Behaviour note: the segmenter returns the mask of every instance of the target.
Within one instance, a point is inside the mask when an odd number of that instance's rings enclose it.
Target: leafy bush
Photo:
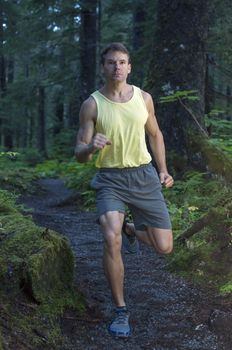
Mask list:
[[[52,148],[50,153],[50,157],[54,159],[61,160],[68,159],[72,157],[74,153],[74,149],[76,133],[76,130],[70,129],[62,129],[54,138]]]
[[[48,177],[54,177],[58,176],[63,178],[67,186],[76,190],[80,191],[81,195],[83,199],[83,205],[87,211],[88,210],[93,209],[95,202],[95,191],[92,190],[90,186],[90,182],[92,178],[96,172],[95,163],[96,157],[93,157],[93,159],[86,163],[79,163],[73,158],[69,161],[47,160],[42,163],[37,165],[35,170],[39,176]]]
[[[83,199],[83,204],[86,209],[93,209],[95,202],[95,191],[91,189],[90,184],[91,180],[96,172],[95,163],[95,157],[92,157],[94,158],[90,161],[86,163],[77,163],[77,162],[70,164],[69,165],[66,177],[66,181],[67,185],[71,188],[74,188],[80,191]]]
[[[34,148],[30,148],[30,149],[23,150],[20,154],[19,159],[20,159],[27,164],[31,166],[34,166],[39,163],[43,161],[44,158],[38,150]]]
[[[37,177],[35,170],[26,164],[22,160],[21,154],[14,152],[6,152],[1,154],[0,159],[0,187],[18,193],[27,190],[29,191],[32,187],[32,181],[36,179]]]
[[[211,113],[209,117],[206,117],[206,126],[211,130],[210,133],[211,133],[210,138],[211,138],[210,142],[222,149],[231,160],[232,158],[232,141],[231,137],[232,133],[232,121],[226,120],[222,118],[220,118],[220,113],[221,115],[222,111],[215,111],[215,113]]]
[[[64,176],[65,174],[66,168],[68,163],[70,162],[61,162],[57,160],[45,160],[45,161],[36,165],[35,170],[37,174],[41,177],[51,177]]]
[[[226,185],[223,181],[209,174],[192,171],[185,174],[181,181],[176,181],[175,185],[172,189],[164,190],[164,194],[167,201],[172,222],[174,235],[175,239],[174,250],[169,259],[169,266],[171,270],[177,272],[182,275],[190,277],[197,282],[205,283],[207,275],[207,283],[215,287],[223,293],[231,293],[231,268],[230,264],[232,251],[232,217],[231,213],[232,189]],[[210,219],[201,226],[187,239],[181,243],[177,240],[183,232],[192,227],[204,217],[205,217],[211,213]]]

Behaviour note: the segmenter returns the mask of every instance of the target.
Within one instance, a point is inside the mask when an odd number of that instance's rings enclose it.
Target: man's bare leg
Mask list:
[[[124,267],[121,254],[121,246],[122,242],[121,231],[124,215],[116,211],[110,211],[100,217],[100,223],[102,227],[104,236],[104,248],[103,263],[104,271],[111,288],[113,298],[115,302],[116,306],[125,306],[124,293]]]
[[[170,229],[163,229],[151,227],[148,227],[146,231],[141,231],[137,230],[136,231],[133,223],[127,223],[126,228],[126,232],[129,234],[135,234],[138,239],[139,240],[148,245],[152,247],[157,251],[160,253],[166,254],[171,253],[171,252],[173,248],[173,241],[172,230]]]

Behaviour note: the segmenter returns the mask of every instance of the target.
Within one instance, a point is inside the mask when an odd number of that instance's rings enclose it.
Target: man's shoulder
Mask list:
[[[96,106],[96,102],[92,93],[87,99],[83,101],[82,106],[85,108],[95,108]]]
[[[80,112],[83,116],[85,115],[91,118],[91,117],[95,118],[97,114],[97,107],[96,102],[93,96],[91,95],[85,100],[84,100],[81,106],[81,110]]]
[[[141,92],[141,93],[145,101],[146,102],[147,102],[151,101],[152,97],[150,93],[148,93],[148,92],[141,89],[140,88]]]

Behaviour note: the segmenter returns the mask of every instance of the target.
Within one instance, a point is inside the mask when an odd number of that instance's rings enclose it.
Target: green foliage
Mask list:
[[[61,162],[57,160],[45,160],[45,161],[41,163],[36,165],[35,170],[39,177],[50,177],[65,176],[67,169],[69,165],[69,161],[65,162],[66,161]]]
[[[231,136],[232,132],[232,122],[228,120],[221,118],[218,110],[212,110],[209,115],[211,117],[206,116],[205,118],[205,122],[207,127],[211,127],[212,129],[211,128],[212,137],[217,137],[218,135],[225,138]]]
[[[221,291],[231,293],[231,272],[230,261],[232,238],[232,234],[231,230],[232,224],[232,218],[230,205],[232,198],[232,189],[219,179],[207,173],[201,173],[194,171],[188,171],[181,180],[177,180],[173,189],[164,190],[164,194],[167,201],[172,222],[175,241],[174,251],[169,258],[169,266],[171,270],[176,272],[197,282],[204,283],[207,275],[207,283]],[[211,212],[211,219],[182,244],[178,243],[177,239],[185,231],[193,226],[199,220]]]
[[[18,152],[13,152],[7,151],[9,152],[0,152],[0,158],[3,157],[7,158],[8,159],[16,159],[19,154]]]
[[[86,209],[93,209],[95,202],[95,193],[96,192],[91,189],[90,184],[91,180],[96,172],[95,163],[96,157],[92,157],[94,158],[90,161],[86,163],[77,163],[77,162],[69,164],[68,170],[66,174],[66,181],[67,185],[71,188],[74,188],[80,191],[83,199],[83,204]]]
[[[224,184],[211,176],[207,173],[202,173],[195,171],[190,171],[185,173],[183,179],[175,181],[175,186],[170,190],[164,190],[164,194],[167,202],[174,226],[174,232],[179,233],[191,226],[199,218],[208,211],[210,207],[214,206],[218,199],[215,193],[222,195],[226,195],[228,190]],[[204,199],[207,198],[207,201]]]
[[[21,160],[23,158],[23,154],[15,152],[8,152],[3,154],[0,158],[0,187],[17,193],[32,189],[32,181],[36,179],[37,176],[33,168],[29,168],[27,164]]]
[[[36,166],[36,172],[41,176],[52,176],[50,177],[58,176],[62,177],[65,181],[68,187],[79,190],[83,199],[83,206],[88,210],[93,209],[95,202],[95,191],[91,190],[90,183],[92,178],[96,172],[95,163],[96,155],[92,160],[86,163],[79,163],[74,159],[67,161],[59,162],[55,160],[46,161]]]
[[[205,119],[206,123],[206,126],[211,129],[210,142],[214,145],[215,145],[221,149],[231,160],[232,158],[232,141],[231,137],[232,133],[232,121],[227,120],[220,118],[220,114],[224,111],[215,110],[212,110],[209,117],[207,115]]]
[[[230,281],[223,285],[220,289],[221,293],[226,294],[232,293],[232,278]]]
[[[133,22],[132,19],[132,7],[134,2],[130,0],[126,0],[122,3],[115,0],[107,1],[103,0],[102,5],[103,15],[101,24],[102,28],[102,33],[103,44],[105,45],[111,42],[116,41],[122,42],[126,45],[128,45],[130,41],[129,41],[132,29]]]
[[[208,114],[209,117],[216,117],[220,116],[220,115],[225,113],[225,111],[220,109],[215,108],[211,110]],[[209,124],[210,119],[207,118],[207,115],[205,120],[206,124]]]
[[[70,129],[63,129],[55,136],[53,140],[53,144],[51,149],[50,156],[53,159],[61,160],[68,159],[72,157],[74,153],[74,149],[73,145],[75,144],[76,130]]]
[[[23,150],[20,154],[19,159],[21,159],[25,164],[30,166],[34,166],[39,163],[42,162],[43,158],[43,157],[40,152],[36,149],[35,148],[31,148],[29,149]]]
[[[195,101],[199,100],[199,97],[194,95],[199,92],[196,90],[179,90],[175,92],[169,92],[171,93],[166,96],[161,96],[159,102],[162,103],[169,103],[177,101],[180,99],[182,100]]]

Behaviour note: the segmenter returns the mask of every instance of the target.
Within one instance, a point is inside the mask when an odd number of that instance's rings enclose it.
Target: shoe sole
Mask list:
[[[114,332],[109,329],[108,330],[110,334],[111,335],[118,338],[128,338],[131,334],[131,329],[130,331],[126,333],[118,332]]]

